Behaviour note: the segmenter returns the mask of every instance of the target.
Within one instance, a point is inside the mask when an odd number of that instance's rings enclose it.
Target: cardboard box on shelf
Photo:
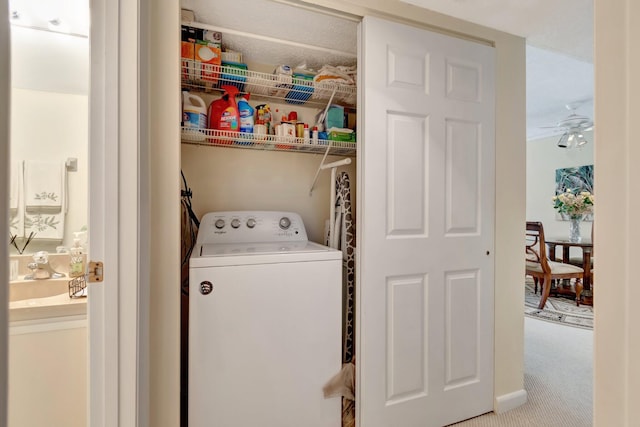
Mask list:
[[[195,15],[193,11],[191,10],[185,9],[181,9],[181,19],[182,23],[187,23],[187,24],[192,22],[195,21]]]
[[[206,81],[215,83],[218,81],[221,62],[221,53],[220,48],[210,45],[195,43],[195,54],[194,58],[196,62],[196,78]]]
[[[202,40],[203,36],[203,30],[185,25],[181,25],[181,37],[182,41],[187,41],[195,43],[199,40]]]
[[[186,41],[182,41],[181,48],[181,69],[182,77],[186,79],[192,79],[195,77],[194,72],[193,62],[195,55],[195,44],[191,42]]]
[[[208,43],[210,45],[220,48],[222,47],[222,33],[217,31],[209,30],[204,29],[206,30],[201,30],[203,31],[202,38],[201,40]]]

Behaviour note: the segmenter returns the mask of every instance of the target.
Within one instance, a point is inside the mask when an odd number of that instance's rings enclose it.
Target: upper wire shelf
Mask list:
[[[183,127],[181,137],[182,143],[205,146],[214,146],[275,151],[284,151],[289,152],[323,154],[329,150],[328,154],[352,157],[356,157],[356,142],[348,141],[320,140],[315,144],[308,142],[304,139],[291,136],[281,136],[234,132],[208,129],[198,129]]]
[[[186,59],[181,59],[181,75],[183,87],[195,89],[206,92],[218,90],[224,85],[231,85],[237,87],[241,93],[249,93],[283,100],[288,103],[297,105],[308,104],[324,106],[334,93],[332,103],[355,107],[357,99],[357,86],[329,80],[319,82],[286,75],[279,75],[252,71],[233,66],[209,64]]]

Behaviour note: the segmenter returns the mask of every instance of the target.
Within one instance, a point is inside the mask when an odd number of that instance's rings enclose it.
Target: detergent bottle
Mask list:
[[[205,129],[207,122],[207,116],[206,103],[199,96],[192,94],[187,91],[183,91],[183,123],[185,127],[197,129]]]
[[[248,101],[250,97],[249,93],[241,96],[238,102],[238,107],[240,118],[240,132],[253,133],[254,129],[254,108],[250,106]]]
[[[238,89],[234,86],[225,85],[220,87],[225,91],[220,99],[212,102],[209,107],[209,128],[217,130],[238,132],[240,129],[240,116],[237,103],[235,98],[238,93]]]

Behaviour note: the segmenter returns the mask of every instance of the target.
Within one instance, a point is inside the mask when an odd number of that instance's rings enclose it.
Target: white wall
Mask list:
[[[65,228],[63,245],[70,246],[73,241],[73,232],[87,226],[87,189],[88,177],[87,173],[88,133],[88,98],[86,94],[70,94],[13,88],[11,104],[11,162],[26,160],[45,160],[63,163],[67,158],[78,158],[78,172],[68,172],[68,210],[65,220]],[[35,239],[27,248],[26,252],[31,253],[38,249],[53,251],[61,243],[44,244]]]
[[[63,162],[68,158],[78,158],[78,171],[68,173],[68,190],[69,209],[66,217],[63,243],[40,242],[36,239],[26,248],[26,253],[32,253],[37,250],[46,250],[53,252],[58,245],[70,246],[73,242],[73,232],[87,226],[87,186],[88,180],[87,167],[88,139],[88,88],[89,42],[87,38],[15,26],[11,26],[11,161],[34,160],[49,160]]]
[[[640,257],[640,234],[638,186],[640,179],[640,146],[637,139],[637,125],[640,114],[640,51],[637,44],[640,39],[640,3],[635,0],[595,0],[594,5],[595,29],[595,131],[597,142],[595,148],[597,190],[599,194],[595,206],[598,224],[594,231],[598,257],[595,273],[594,301],[596,305],[594,339],[595,344],[594,367],[595,374],[594,399],[594,427],[618,426],[623,427],[637,426],[640,419],[640,357],[640,311],[638,305],[640,290],[637,281],[637,261]]]
[[[526,166],[527,170],[526,177],[526,221],[539,221],[543,223],[546,236],[568,236],[569,230],[569,222],[556,219],[556,212],[553,208],[552,198],[555,194],[555,173],[556,169],[594,164],[594,148],[595,144],[593,132],[586,132],[585,136],[589,142],[580,149],[565,149],[557,147],[556,143],[559,137],[552,137],[528,141],[526,145]],[[581,224],[581,232],[583,236],[590,237],[592,222],[586,221]],[[597,198],[598,185],[594,182],[594,193]],[[580,256],[580,250],[576,248],[576,256]],[[558,256],[561,256],[561,249],[558,247]]]

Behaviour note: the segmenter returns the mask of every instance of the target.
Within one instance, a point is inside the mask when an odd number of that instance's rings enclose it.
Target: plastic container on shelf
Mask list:
[[[209,106],[209,119],[208,128],[228,132],[238,132],[240,129],[240,116],[235,97],[239,90],[234,86],[225,86],[221,87],[225,91],[219,99],[212,102]],[[216,139],[215,143],[227,145],[232,144],[231,139]]]
[[[206,129],[207,125],[207,108],[205,103],[202,98],[187,91],[183,91],[183,126],[195,129]]]
[[[246,94],[241,96],[238,102],[238,107],[240,118],[240,132],[248,133],[252,133],[254,129],[254,108],[249,104],[250,94]]]
[[[243,63],[232,62],[228,61],[222,61],[222,64],[220,78],[220,87],[224,89],[224,86],[235,86],[240,92],[244,90],[244,87],[247,80],[247,65]]]
[[[308,101],[314,92],[313,79],[313,75],[294,73],[292,79],[292,84],[291,88],[285,97],[286,102],[292,104],[303,104]]]

